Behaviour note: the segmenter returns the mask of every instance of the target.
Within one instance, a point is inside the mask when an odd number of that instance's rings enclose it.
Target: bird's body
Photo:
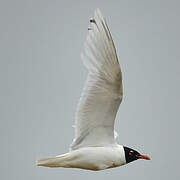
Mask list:
[[[40,161],[38,165],[43,165],[49,167],[56,167],[75,168],[79,168],[84,169],[98,171],[96,170],[101,170],[109,168],[111,168],[126,164],[126,163],[123,146],[117,145],[113,147],[87,147],[78,149],[62,155],[58,156],[54,158],[45,159]]]
[[[93,170],[101,170],[109,168],[117,167],[138,159],[149,159],[149,156],[144,156],[132,149],[117,144],[116,139],[116,134],[114,130],[114,121],[123,96],[122,75],[120,65],[117,56],[115,47],[108,27],[99,9],[96,9],[94,18],[90,20],[90,26],[88,29],[88,34],[86,39],[84,52],[82,56],[83,61],[88,70],[88,77],[79,102],[78,105],[75,118],[75,136],[69,152],[65,154],[52,158],[42,159],[38,161],[38,166],[55,167],[78,168]]]

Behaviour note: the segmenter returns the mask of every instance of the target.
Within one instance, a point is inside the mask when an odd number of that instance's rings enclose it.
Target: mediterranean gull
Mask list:
[[[95,12],[94,18],[90,19],[90,24],[86,41],[85,40],[84,51],[81,56],[85,65],[88,70],[88,75],[87,80],[77,107],[75,118],[75,137],[68,153],[56,156],[51,158],[41,159],[37,162],[37,166],[53,167],[76,168],[98,171],[123,165],[138,159],[143,159],[150,160],[149,156],[142,155],[138,152],[130,148],[117,144],[116,139],[117,134],[114,130],[114,121],[123,96],[122,75],[114,43],[106,22],[99,9],[98,8]]]

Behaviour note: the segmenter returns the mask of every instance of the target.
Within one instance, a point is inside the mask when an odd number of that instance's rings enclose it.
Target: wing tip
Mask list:
[[[95,11],[95,16],[98,16],[99,18],[104,20],[104,17],[102,11],[101,12],[100,8],[97,8]]]
[[[97,12],[102,14],[100,8],[96,8],[95,10],[96,14]]]

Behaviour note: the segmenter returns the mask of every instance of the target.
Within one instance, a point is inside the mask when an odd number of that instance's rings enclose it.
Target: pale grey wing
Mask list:
[[[122,100],[123,91],[122,84],[122,76],[115,48],[110,32],[106,23],[99,9],[95,10],[95,18],[90,20],[90,26],[88,29],[88,33],[84,51],[82,58],[86,67],[88,68],[89,74],[78,105],[75,120],[75,137],[71,146],[71,151],[82,147],[99,146],[106,146],[116,144],[114,136],[114,123],[117,111]]]

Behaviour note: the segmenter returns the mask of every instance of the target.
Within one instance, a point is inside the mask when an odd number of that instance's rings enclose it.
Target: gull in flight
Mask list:
[[[56,156],[51,158],[41,159],[37,162],[37,166],[53,167],[78,168],[97,171],[120,166],[138,159],[142,159],[151,160],[148,156],[140,154],[139,152],[130,148],[117,144],[116,139],[117,134],[114,130],[114,126],[115,118],[123,96],[122,75],[119,62],[117,56],[115,46],[106,22],[99,9],[98,8],[95,12],[94,18],[90,19],[90,24],[86,41],[85,40],[84,50],[82,57],[84,64],[88,70],[88,76],[80,99],[77,108],[75,119],[75,137],[68,153]]]

